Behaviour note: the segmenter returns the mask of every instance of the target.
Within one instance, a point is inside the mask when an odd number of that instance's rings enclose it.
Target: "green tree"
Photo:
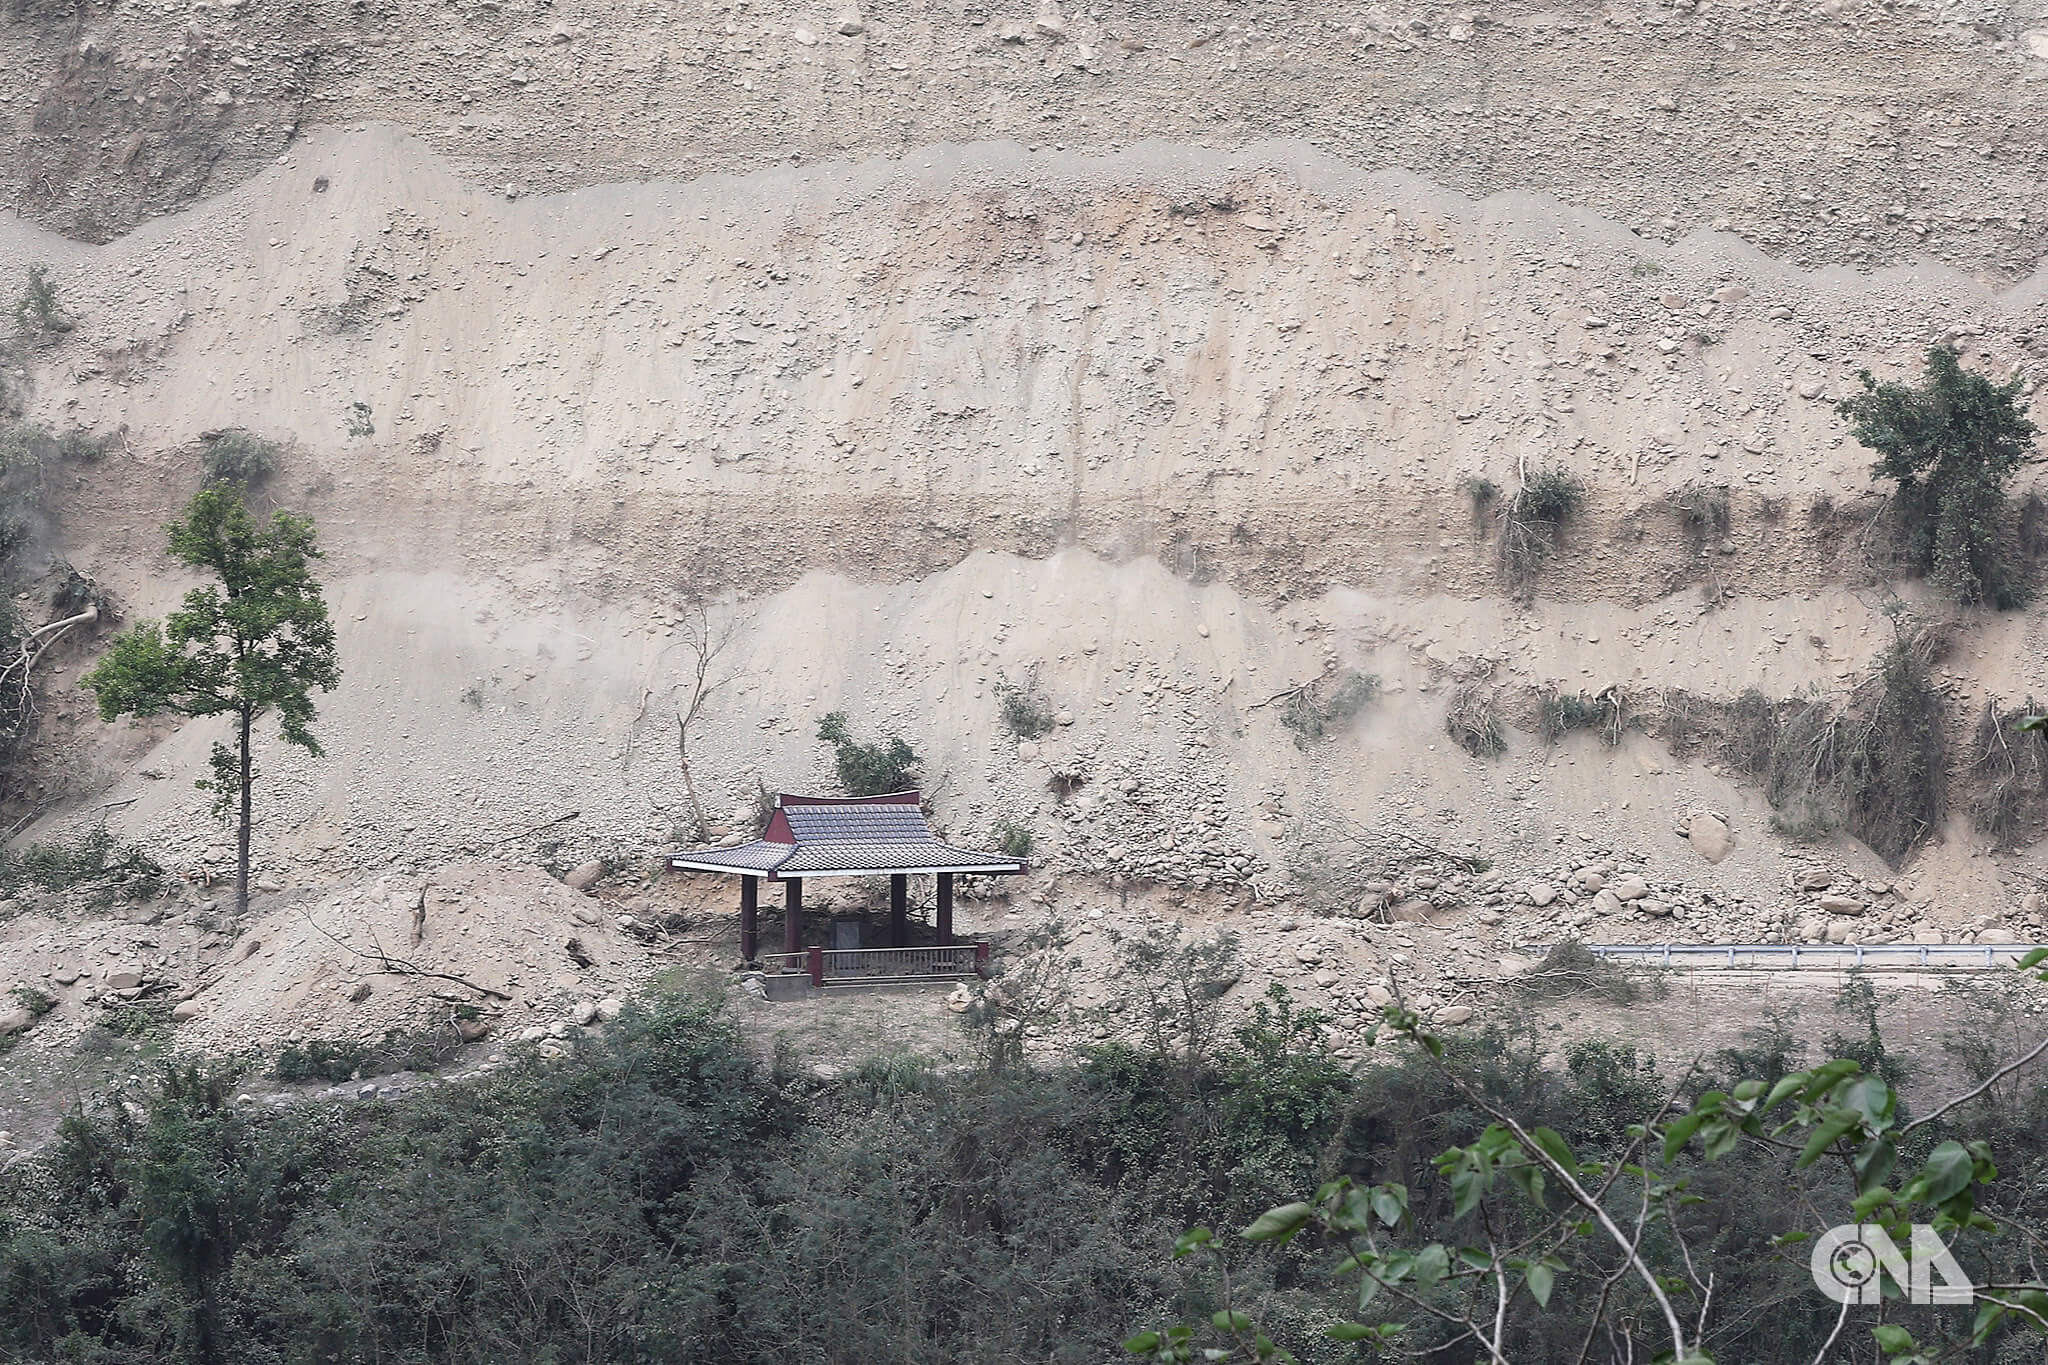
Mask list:
[[[254,770],[251,755],[252,730],[259,714],[275,709],[284,740],[318,757],[323,751],[309,728],[315,717],[312,690],[330,691],[339,683],[333,628],[310,563],[320,556],[311,520],[279,511],[268,528],[259,524],[233,486],[211,485],[195,495],[182,520],[169,526],[169,553],[187,565],[210,572],[219,580],[187,592],[182,608],[160,623],[146,622],[120,636],[83,682],[96,694],[101,718],[229,715],[235,722],[235,743],[213,745],[210,777],[197,785],[214,793],[216,814],[223,819],[238,811],[236,911],[247,911]]]
[[[1987,602],[2000,608],[2016,605],[2021,594],[2002,551],[2006,483],[2030,450],[2038,430],[2019,399],[2020,377],[2001,385],[1962,367],[1958,351],[1942,345],[1928,351],[1924,384],[1917,386],[1878,382],[1866,369],[1859,376],[1864,390],[1838,404],[1857,441],[1879,454],[1872,474],[1896,480],[1915,561],[1930,571],[1943,590],[1965,605]]]
[[[822,718],[818,731],[819,739],[834,748],[836,773],[844,789],[852,796],[882,795],[909,789],[914,781],[913,771],[921,760],[908,743],[898,736],[889,736],[870,744],[856,740],[851,734],[845,712],[833,712]]]

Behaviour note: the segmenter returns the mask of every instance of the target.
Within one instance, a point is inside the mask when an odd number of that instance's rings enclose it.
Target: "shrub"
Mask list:
[[[1911,556],[1950,598],[1965,605],[2017,606],[2023,594],[2005,551],[2006,484],[2031,451],[2038,429],[2026,413],[2021,374],[2002,385],[1962,367],[1957,350],[1940,345],[1927,352],[1924,382],[1917,386],[1878,382],[1867,370],[1858,374],[1864,390],[1837,405],[1857,440],[1878,454],[1871,473],[1895,481]]]
[[[1028,683],[1022,685],[1003,681],[996,685],[999,715],[1003,724],[1013,736],[1023,740],[1036,740],[1052,730],[1056,723],[1056,713],[1052,705],[1037,694],[1035,687]]]
[[[340,1082],[351,1079],[363,1057],[363,1049],[357,1044],[344,1040],[310,1039],[303,1043],[290,1045],[283,1049],[273,1067],[273,1074],[278,1080],[290,1083],[317,1080]]]
[[[1625,1004],[1637,1002],[1642,992],[1637,983],[1616,963],[1597,956],[1580,940],[1568,938],[1553,945],[1535,967],[1506,983],[1505,993],[1509,998],[1523,1002],[1550,1001],[1588,995],[1614,1003]]]
[[[1377,676],[1350,670],[1341,670],[1297,688],[1288,695],[1280,711],[1280,722],[1292,732],[1296,747],[1306,750],[1310,745],[1351,720],[1375,698],[1380,686]]]
[[[1006,856],[1015,859],[1023,859],[1029,856],[1035,844],[1035,836],[1030,828],[1013,820],[1005,819],[997,822],[993,827],[991,836],[996,848]]]
[[[32,1018],[39,1019],[50,1013],[56,1008],[57,1002],[55,998],[40,990],[32,987],[15,987],[9,993],[19,1007],[26,1009]]]
[[[34,842],[21,850],[0,847],[0,890],[12,893],[31,887],[54,892],[89,887],[99,891],[98,903],[111,904],[114,899],[143,900],[157,896],[168,886],[169,878],[163,867],[138,846],[117,839],[103,824],[76,838]]]
[[[1475,757],[1493,757],[1505,752],[1507,746],[1504,731],[1496,711],[1496,699],[1492,688],[1478,683],[1465,683],[1455,689],[1450,696],[1445,723],[1447,733],[1462,748]]]
[[[890,736],[869,745],[852,738],[844,712],[833,712],[822,718],[817,737],[834,748],[836,773],[843,789],[852,796],[872,796],[907,790],[914,785],[913,771],[921,759],[902,738]]]
[[[205,433],[202,437],[201,465],[209,482],[233,485],[245,490],[252,490],[260,486],[274,473],[279,461],[280,447],[241,428]]]
[[[46,265],[35,264],[28,267],[26,285],[13,310],[17,325],[24,334],[39,339],[71,331],[72,322],[63,309]]]

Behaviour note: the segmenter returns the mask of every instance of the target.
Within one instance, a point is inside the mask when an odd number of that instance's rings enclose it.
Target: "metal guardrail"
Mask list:
[[[1669,944],[1647,945],[1585,944],[1586,949],[1598,958],[1635,961],[1660,967],[1776,969],[1780,970],[1864,968],[1985,970],[2014,967],[2036,944],[1899,944],[1855,945],[1813,944]],[[1544,953],[1556,945],[1531,945],[1518,951]]]
[[[818,987],[838,983],[868,983],[927,980],[936,978],[986,976],[989,950],[984,942],[913,948],[831,949],[812,947],[801,952],[760,954],[758,959],[764,971],[771,974],[807,974]]]

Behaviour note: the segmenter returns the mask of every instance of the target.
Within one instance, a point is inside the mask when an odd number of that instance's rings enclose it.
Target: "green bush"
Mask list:
[[[832,746],[835,753],[835,767],[841,786],[851,796],[882,795],[911,789],[915,783],[914,770],[921,759],[901,737],[890,736],[870,745],[852,738],[844,712],[832,712],[821,720],[818,732],[820,740]]]
[[[1050,732],[1056,725],[1056,709],[1037,694],[1034,687],[1003,681],[996,685],[999,715],[1006,729],[1018,739],[1035,740]]]
[[[1028,858],[1035,844],[1035,836],[1029,827],[1013,820],[1004,819],[997,821],[992,830],[992,840],[996,849],[1008,857],[1016,859]]]
[[[207,482],[232,485],[245,490],[254,490],[268,480],[279,466],[280,446],[239,428],[206,433],[202,438],[201,461]]]
[[[20,849],[0,846],[0,890],[12,894],[31,888],[54,892],[90,887],[98,904],[111,904],[115,899],[150,900],[167,889],[171,880],[161,865],[136,845],[119,840],[103,824],[75,838],[38,841]]]
[[[71,331],[72,323],[62,307],[47,265],[35,264],[28,267],[25,287],[15,304],[13,312],[19,330],[27,336],[40,339]]]
[[[32,987],[15,987],[9,993],[19,1007],[26,1009],[32,1018],[39,1019],[52,1012],[58,1006],[55,998],[40,990]]]
[[[365,1050],[361,1045],[347,1040],[311,1039],[301,1043],[289,1045],[281,1051],[273,1067],[273,1074],[278,1080],[290,1083],[318,1080],[341,1082],[350,1080],[364,1060]]]
[[[2000,608],[2018,605],[2026,595],[2006,550],[2007,482],[2032,451],[2037,432],[2020,392],[2026,377],[2019,373],[2003,385],[1963,368],[1956,349],[1940,345],[1927,352],[1924,381],[1918,386],[1878,382],[1867,370],[1859,373],[1863,391],[1837,405],[1858,442],[1878,453],[1872,476],[1894,480],[1910,560],[1929,571],[1942,591],[1961,604],[1987,603]]]

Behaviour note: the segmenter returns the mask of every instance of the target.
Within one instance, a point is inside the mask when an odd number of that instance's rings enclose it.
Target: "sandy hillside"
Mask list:
[[[319,720],[326,759],[264,748],[255,918],[218,923],[225,838],[190,783],[215,735],[207,725],[102,728],[74,686],[106,633],[53,658],[42,742],[16,804],[28,840],[108,823],[190,880],[146,935],[72,898],[32,898],[0,926],[0,977],[141,960],[200,1038],[380,1027],[436,1007],[433,986],[349,1000],[362,975],[335,933],[392,933],[437,886],[470,915],[428,955],[520,1029],[629,988],[662,964],[721,965],[725,889],[638,878],[686,819],[674,724],[693,662],[688,600],[710,601],[718,685],[690,747],[717,838],[741,827],[758,789],[828,785],[822,715],[913,742],[942,826],[966,842],[1011,819],[1034,833],[1034,877],[974,911],[990,932],[1109,906],[1260,930],[1254,958],[1298,968],[1354,1020],[1391,976],[1384,954],[1324,966],[1291,948],[1302,934],[1397,935],[1434,1009],[1489,993],[1453,985],[1566,933],[1608,940],[2007,940],[2045,930],[2026,854],[1994,853],[1958,795],[1941,830],[1896,868],[1853,841],[1788,842],[1758,787],[1679,725],[1742,698],[1841,697],[1892,639],[1895,602],[1943,636],[1935,668],[1958,755],[1981,707],[2048,695],[2041,610],[1958,612],[1887,560],[1867,458],[1834,411],[1862,368],[1904,377],[1939,340],[2033,396],[2045,336],[2039,121],[2048,23],[2031,11],[1830,4],[1808,12],[1738,5],[1242,11],[711,8],[685,16],[597,4],[30,6],[0,36],[0,89],[19,155],[0,168],[0,280],[47,262],[74,329],[21,356],[27,420],[112,444],[53,478],[42,551],[79,568],[132,619],[163,613],[186,587],[161,554],[161,526],[198,484],[201,433],[244,426],[287,448],[265,499],[317,519],[346,678]],[[1549,469],[1578,480],[1586,501],[1539,568],[1510,574],[1484,497]],[[1372,677],[1374,701],[1312,742],[1282,724],[1290,688]],[[1536,734],[1545,696],[1614,697],[1619,740]],[[1499,712],[1507,752],[1479,758],[1452,743],[1445,714],[1478,698]],[[999,686],[1029,685],[1058,721],[1022,740],[998,719]],[[549,877],[600,856],[617,867],[602,914]],[[610,915],[693,917],[692,945],[615,933]],[[509,1001],[473,991],[484,971],[520,975]],[[596,968],[557,962],[580,924]]]

